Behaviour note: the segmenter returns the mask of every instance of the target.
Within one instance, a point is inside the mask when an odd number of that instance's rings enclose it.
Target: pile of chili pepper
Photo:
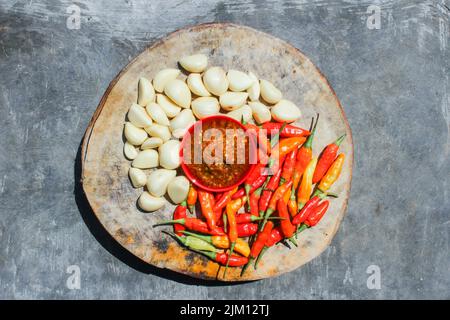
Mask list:
[[[327,196],[336,196],[329,190],[341,173],[345,158],[344,153],[338,154],[340,145],[344,140],[345,134],[327,145],[317,158],[313,154],[313,142],[319,118],[318,114],[316,119],[312,121],[310,131],[289,124],[268,122],[262,125],[243,124],[256,133],[259,142],[258,157],[259,161],[243,184],[223,193],[211,193],[191,185],[186,200],[177,206],[173,214],[173,220],[162,221],[156,225],[173,225],[174,231],[171,235],[181,244],[191,250],[199,253],[225,267],[223,277],[225,277],[228,267],[242,267],[241,276],[253,261],[255,270],[265,251],[279,243],[289,246],[288,241],[297,247],[296,236],[304,230],[318,224],[328,210],[330,203]],[[196,207],[201,210],[201,215],[195,215]],[[260,132],[265,132],[263,137]]]

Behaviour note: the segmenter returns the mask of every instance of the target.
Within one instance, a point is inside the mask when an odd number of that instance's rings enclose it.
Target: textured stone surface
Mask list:
[[[355,0],[341,3],[333,1],[151,1],[105,1],[76,1],[81,10],[81,29],[72,31],[65,26],[71,1],[2,1],[0,8],[0,264],[0,298],[7,298],[274,298],[450,298],[449,241],[450,213],[449,190],[450,152],[449,131],[449,1],[376,1],[381,7],[381,30],[369,30],[366,26],[368,2]],[[113,77],[137,54],[156,39],[178,28],[209,21],[227,21],[249,25],[288,41],[303,51],[326,75],[342,103],[353,131],[355,158],[352,191],[347,214],[332,244],[320,257],[298,270],[276,278],[237,285],[203,282],[152,268],[140,262],[115,244],[98,225],[87,207],[75,178],[80,176],[77,155],[83,133],[104,91]],[[367,289],[367,266],[377,264],[381,271],[381,290]],[[81,273],[81,289],[68,290],[66,268],[71,265],[79,266]]]

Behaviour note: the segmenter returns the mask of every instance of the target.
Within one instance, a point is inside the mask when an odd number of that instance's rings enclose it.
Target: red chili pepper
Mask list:
[[[305,224],[311,227],[315,226],[322,218],[325,214],[329,206],[329,201],[325,200],[317,206],[307,218],[305,222]]]
[[[280,133],[280,137],[299,137],[311,135],[309,131],[302,128],[287,124],[281,131]],[[280,130],[283,124],[284,123],[267,122],[262,125],[262,128],[267,130],[269,132],[272,130]]]
[[[267,184],[265,189],[262,192],[262,194],[259,200],[258,206],[259,208],[259,216],[263,216],[263,215],[266,210],[268,206],[273,193],[279,185],[279,182],[281,178],[281,167],[279,167],[278,171],[271,177]]]
[[[257,164],[256,164],[249,175],[245,181],[244,185],[244,189],[247,196],[248,197],[253,183],[262,175],[262,171],[264,170],[265,166],[265,164],[259,163]]]
[[[296,192],[294,191],[297,189],[298,185],[303,174],[307,166],[310,162],[312,158],[312,150],[303,146],[302,146],[298,152],[297,155],[297,159],[294,168],[294,172],[292,178],[293,184],[293,188],[294,192],[291,193],[291,195],[295,196]]]
[[[242,121],[241,121],[248,133],[253,134],[253,136],[255,136],[258,143],[258,156],[259,162],[264,163],[265,163],[262,158],[267,158],[267,156],[270,152],[270,148],[271,148],[270,142],[267,138],[267,136],[264,131],[262,131],[260,127],[256,125]]]
[[[280,183],[281,176],[282,170],[282,165],[285,159],[285,157],[284,157],[280,159],[280,165],[272,176],[268,176],[265,178],[269,180],[268,181],[264,189],[267,190],[275,191],[278,187]]]
[[[269,237],[265,245],[266,247],[270,247],[276,244],[284,239],[284,237],[280,227],[277,227],[273,228]]]
[[[234,255],[229,255],[225,253],[216,253],[216,261],[224,266],[227,262],[229,266],[234,267],[239,267],[244,265],[248,262],[248,258],[240,256]]]
[[[215,216],[213,208],[212,199],[213,198],[212,194],[206,191],[202,190],[198,190],[198,196],[202,211],[203,216],[204,216],[208,225],[209,229],[213,230],[216,226]]]
[[[250,213],[254,216],[259,217],[259,208],[258,203],[261,196],[262,190],[263,190],[263,186],[260,186],[255,192],[250,195],[250,199],[249,203],[250,209]]]
[[[223,193],[221,192],[219,192],[215,194],[213,198],[214,198],[214,204],[215,206],[215,202],[219,200],[223,195]]]
[[[247,223],[256,222],[262,219],[262,217],[255,216],[250,213],[243,213],[236,215],[236,222],[239,224]]]
[[[263,185],[265,181],[267,176],[262,175],[256,179],[251,186],[251,188],[249,192],[249,194],[251,194],[256,191],[259,187]],[[245,194],[245,190],[244,188],[240,188],[232,197],[233,200],[239,198],[243,197]]]
[[[218,226],[223,226],[223,218],[222,220],[223,211],[224,210],[220,209],[215,211],[214,212],[216,224]]]
[[[216,211],[225,208],[229,202],[230,202],[233,195],[237,191],[238,187],[236,187],[224,193],[223,194],[221,197],[216,203],[213,210]]]
[[[303,207],[297,215],[293,218],[292,223],[292,224],[297,225],[298,225],[304,222],[317,206],[318,204],[326,195],[325,193],[318,194],[320,195],[315,196],[308,201]]]
[[[287,205],[282,198],[278,201],[277,206],[278,214],[280,218],[284,218],[281,220],[280,225],[283,235],[287,238],[291,238],[296,230],[296,227],[291,223],[289,215],[287,208]]]
[[[246,223],[244,224],[238,224],[237,227],[238,236],[239,238],[248,237],[253,235],[257,233],[258,229],[258,224],[254,223]]]
[[[258,257],[255,262],[254,266],[256,271],[259,262],[268,248],[274,245],[284,239],[284,237],[279,226],[272,229],[272,230],[269,237],[266,242],[264,247],[261,251]]]
[[[336,158],[339,147],[346,135],[345,134],[340,137],[334,142],[326,146],[326,147],[321,154],[317,163],[313,178],[313,182],[314,184],[321,180],[329,168]]]
[[[239,188],[236,192],[236,193],[233,194],[231,198],[233,200],[237,199],[245,195],[245,190],[243,188]]]
[[[225,265],[228,261],[229,266],[236,267],[242,266],[248,263],[248,258],[240,256],[234,255],[229,256],[228,254],[224,253],[215,253],[215,261],[223,265]]]
[[[278,187],[271,197],[266,211],[264,214],[260,214],[260,215],[265,217],[261,225],[260,229],[262,230],[267,222],[268,219],[271,215],[276,209],[276,206],[279,200],[283,198],[284,195],[291,186],[292,185],[292,181],[290,181]]]
[[[281,175],[281,167],[279,167],[277,172],[272,176],[268,176],[266,181],[268,181],[265,188],[263,190],[260,199],[259,197],[258,205],[259,213],[258,215],[262,217],[266,211],[268,205],[273,193],[280,183]]]
[[[280,184],[290,180],[292,177],[296,160],[298,150],[297,148],[293,150],[286,156],[283,167],[282,171]]]
[[[207,223],[197,218],[193,218],[185,217],[187,218],[183,218],[175,220],[162,221],[154,225],[155,226],[163,225],[168,224],[178,224],[183,225],[187,228],[186,229],[194,231],[205,234],[216,235],[224,235],[225,233],[222,228],[218,227],[212,228],[214,229],[209,229]]]
[[[251,262],[252,261],[258,257],[265,245],[270,235],[274,225],[272,221],[268,221],[265,226],[263,230],[257,234],[256,238],[252,245],[249,257],[249,261],[248,262],[242,270],[240,275],[244,274],[245,271],[248,266]]]
[[[182,203],[177,206],[174,212],[173,217],[174,220],[185,218],[186,218],[186,201],[183,201]],[[185,226],[184,226],[180,224],[174,224],[174,233],[179,236],[181,236],[184,234],[180,231],[182,231],[186,229]]]

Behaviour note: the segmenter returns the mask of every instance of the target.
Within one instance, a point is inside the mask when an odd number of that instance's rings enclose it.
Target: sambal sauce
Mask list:
[[[217,189],[230,187],[242,180],[251,168],[249,150],[249,139],[244,130],[239,124],[232,119],[225,117],[214,117],[198,123],[194,126],[194,129],[183,148],[183,160],[191,174],[203,185],[209,188]]]

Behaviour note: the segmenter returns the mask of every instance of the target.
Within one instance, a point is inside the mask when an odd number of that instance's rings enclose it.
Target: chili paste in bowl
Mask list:
[[[188,131],[184,137],[181,146],[180,154],[181,158],[181,165],[187,177],[195,184],[201,188],[210,191],[226,191],[242,183],[250,172],[255,162],[254,141],[246,133],[245,127],[239,122],[232,118],[221,115],[217,115],[208,117],[196,122]]]

